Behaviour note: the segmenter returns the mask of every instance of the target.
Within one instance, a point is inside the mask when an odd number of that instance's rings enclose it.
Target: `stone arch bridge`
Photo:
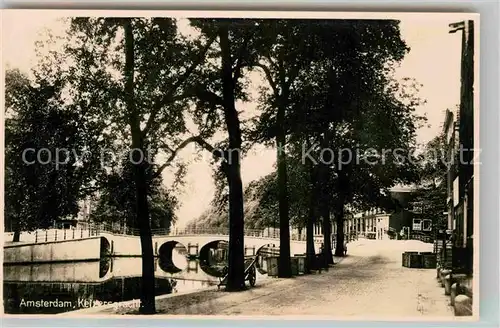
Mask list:
[[[222,241],[228,242],[229,238],[228,234],[217,230],[196,230],[194,231],[184,231],[166,235],[153,235],[153,247],[155,256],[160,256],[162,252],[171,252],[175,247],[184,246],[187,252],[187,257],[200,257],[207,248],[215,248],[218,243]],[[114,256],[141,256],[140,236],[136,236],[108,233],[110,232],[102,232],[99,234],[109,242],[109,255]],[[257,255],[258,251],[267,246],[279,248],[279,234],[267,234],[262,231],[245,231],[244,245],[245,247],[245,255]],[[306,250],[306,245],[305,236],[291,236],[290,246],[291,248],[291,255],[298,254],[304,254]],[[318,250],[322,242],[322,238],[315,238],[315,248]]]
[[[140,237],[136,235],[126,234],[100,228],[87,232],[75,231],[46,231],[29,234],[23,233],[21,242],[4,244],[4,264],[20,264],[37,267],[36,271],[28,270],[33,273],[24,278],[28,281],[84,281],[95,282],[104,281],[113,277],[132,277],[141,275],[141,250]],[[220,242],[229,242],[229,237],[226,231],[206,230],[195,230],[161,234],[157,232],[153,236],[153,245],[157,275],[163,277],[198,280],[205,279],[201,271],[215,278],[219,274],[208,261],[210,250],[218,247]],[[272,234],[265,231],[252,231],[246,230],[244,239],[245,255],[269,255],[263,247],[279,248],[279,233]],[[305,236],[291,235],[290,246],[292,255],[305,253],[306,249]],[[174,251],[184,247],[183,255],[187,257],[186,268],[182,269],[174,264]],[[24,280],[15,269],[3,272],[10,281]],[[318,251],[323,238],[316,236],[314,248]],[[61,274],[68,271],[68,265],[72,274]],[[179,252],[175,252],[178,260]]]
[[[183,249],[183,253],[189,259],[196,259],[200,267],[203,271],[211,276],[221,276],[221,268],[216,265],[212,266],[210,259],[213,250],[220,248],[220,242],[229,242],[229,236],[223,232],[210,230],[204,230],[202,231],[194,231],[165,235],[153,235],[153,249],[154,255],[158,260],[159,267],[165,272],[179,274],[182,270],[186,275],[191,270],[183,270],[175,264],[175,253],[178,257],[179,249]],[[141,257],[141,251],[140,236],[121,235],[101,232],[100,236],[102,240],[101,245],[101,252],[104,251],[109,257]],[[244,256],[269,255],[269,250],[275,248],[279,248],[279,236],[270,234],[266,235],[264,231],[245,231],[244,244]],[[297,236],[291,237],[290,244],[291,255],[300,254],[305,254],[306,250],[306,241]],[[315,239],[315,249],[318,250],[321,243],[321,239]]]

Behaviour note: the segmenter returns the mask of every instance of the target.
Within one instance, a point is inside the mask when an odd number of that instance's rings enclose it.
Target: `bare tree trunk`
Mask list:
[[[14,232],[13,236],[13,240],[11,241],[15,242],[19,242],[20,240],[20,233],[19,229],[16,229]]]
[[[148,206],[147,193],[147,184],[144,165],[135,165],[136,200],[137,202],[137,224],[139,228],[142,256],[142,290],[140,312],[144,314],[153,314],[156,312],[155,307],[155,288],[154,265],[154,256]]]
[[[245,289],[244,272],[244,241],[243,198],[243,190],[239,162],[236,166],[233,161],[229,168],[228,185],[229,183],[229,236],[228,259],[228,275],[226,289],[228,291],[237,291]],[[237,161],[239,159],[233,158]]]
[[[345,238],[344,231],[344,197],[340,196],[337,200],[335,206],[335,215],[337,227],[336,241],[335,256],[344,257],[344,242]]]
[[[310,273],[311,271],[316,269],[315,261],[315,257],[316,251],[315,253],[314,238],[314,209],[310,208],[310,212],[307,219],[306,238],[306,273]]]
[[[305,164],[306,164],[306,169],[309,175],[309,188],[308,211],[306,221],[306,273],[310,273],[311,271],[316,269],[314,238],[315,209],[315,204],[316,198],[315,191],[316,189],[314,185],[315,179],[314,169],[311,161],[307,160]],[[308,144],[308,149],[310,146]]]
[[[323,162],[319,163],[319,173],[320,189],[319,191],[321,199],[320,210],[322,218],[322,224],[324,240],[323,243],[323,253],[322,255],[323,261],[322,265],[327,269],[329,265],[334,263],[332,254],[331,235],[331,219],[330,215],[331,191],[331,173],[329,165],[325,163],[333,162],[333,158],[325,158],[323,155]],[[328,128],[326,128],[321,144],[323,149],[328,149],[330,146],[330,132]]]
[[[224,113],[227,129],[229,136],[229,149],[227,157],[228,163],[227,169],[228,169],[227,175],[229,186],[229,243],[228,266],[228,274],[226,288],[227,291],[237,291],[245,289],[244,270],[244,222],[243,199],[243,187],[241,178],[240,155],[242,141],[241,136],[240,123],[235,105],[235,94],[234,96],[235,83],[233,79],[232,68],[231,47],[229,39],[229,31],[227,25],[222,24],[219,30],[219,34],[221,53]]]
[[[331,226],[330,209],[330,205],[328,199],[324,198],[322,206],[322,217],[324,241],[323,255],[324,261],[323,265],[327,268],[330,264],[334,264],[332,252],[331,237]]]
[[[135,105],[134,90],[134,40],[131,22],[128,18],[124,23],[125,35],[125,86],[126,102],[129,118],[129,124],[131,129],[132,145],[132,156],[134,167],[134,177],[136,193],[136,209],[137,221],[136,223],[139,228],[142,256],[142,288],[140,310],[141,314],[153,314],[156,312],[155,303],[154,257],[147,196],[148,186],[145,169],[146,163],[145,161],[146,155],[144,151],[144,142],[140,125],[139,116]]]
[[[288,278],[292,277],[291,265],[290,234],[288,193],[287,186],[287,172],[285,147],[286,139],[283,126],[284,122],[284,109],[281,105],[278,109],[277,120],[277,128],[278,132],[276,140],[277,145],[278,179],[279,220],[280,224],[280,251],[278,267],[278,276],[281,278]]]
[[[345,238],[344,229],[344,224],[345,202],[349,192],[350,192],[349,185],[349,181],[348,174],[345,170],[338,171],[337,186],[337,190],[338,196],[336,200],[335,207],[335,213],[337,224],[337,230],[335,256],[344,256],[344,242]]]

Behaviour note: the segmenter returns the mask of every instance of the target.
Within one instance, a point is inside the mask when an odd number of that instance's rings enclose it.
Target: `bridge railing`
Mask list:
[[[21,231],[19,238],[19,242],[24,243],[39,243],[59,241],[69,240],[80,239],[97,236],[99,234],[98,230],[94,229],[86,229],[70,228],[68,229],[55,229],[37,230],[30,232]],[[12,242],[14,234],[15,233],[9,232],[4,235],[6,243]]]
[[[185,229],[175,229],[171,231],[169,235],[173,236],[194,235],[222,235],[226,236],[229,235],[229,229],[223,228],[187,228]],[[244,229],[244,235],[250,237],[275,238],[279,238],[279,232],[271,232],[262,230],[258,230]]]
[[[102,233],[109,233],[117,235],[140,236],[139,229],[107,223],[95,223],[79,222],[77,227],[72,227],[68,229],[55,229],[39,230],[32,232],[22,232],[20,242],[33,242],[37,243],[86,238],[96,236]],[[152,229],[152,236],[176,236],[215,235],[228,236],[230,231],[226,228],[187,228],[185,229],[176,229],[172,230],[164,229]],[[279,231],[271,230],[245,229],[243,235],[247,237],[262,238],[279,239],[280,235]],[[306,241],[306,234],[290,233],[290,241]],[[14,233],[6,233],[6,240],[12,240]],[[315,244],[323,237],[321,236],[314,236]]]
[[[225,228],[188,228],[184,229],[174,229],[168,234],[172,236],[199,235],[218,235],[225,236],[229,235],[229,229]],[[244,236],[249,237],[262,238],[266,238],[279,239],[280,235],[279,231],[264,230],[252,229],[244,229]],[[306,241],[306,235],[302,234],[290,233],[290,240],[295,241]]]
[[[95,223],[79,222],[79,226],[80,226],[84,229],[94,230],[99,233],[104,232],[110,233],[118,235],[140,236],[140,230],[137,228],[128,227],[123,225],[111,223]],[[169,229],[152,229],[151,232],[153,236],[160,235],[169,235]]]

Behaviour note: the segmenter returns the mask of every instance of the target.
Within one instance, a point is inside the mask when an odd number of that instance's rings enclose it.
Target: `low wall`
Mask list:
[[[110,241],[111,245],[111,251],[113,256],[141,256],[142,254],[141,248],[140,237],[136,236],[115,235],[109,234],[104,234],[103,232],[102,236],[106,238]],[[153,238],[153,248],[155,241]],[[157,246],[160,247],[160,245]]]
[[[96,260],[100,260],[101,236],[81,239],[48,242],[16,244],[9,244],[4,246],[4,264],[39,263],[74,261]]]

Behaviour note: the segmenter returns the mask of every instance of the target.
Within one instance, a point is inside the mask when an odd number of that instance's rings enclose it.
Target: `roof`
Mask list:
[[[416,190],[416,188],[415,186],[401,185],[397,185],[390,189],[390,192],[412,192]]]

